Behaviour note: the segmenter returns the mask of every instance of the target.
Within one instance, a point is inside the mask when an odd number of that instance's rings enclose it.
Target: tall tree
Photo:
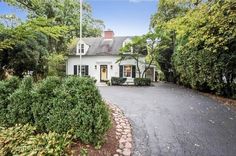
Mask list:
[[[33,19],[21,24],[14,27],[6,27],[2,24],[0,31],[0,75],[3,76],[5,71],[9,69],[14,70],[15,75],[22,76],[23,73],[29,71],[34,71],[34,75],[35,74],[47,75],[47,62],[48,52],[46,47],[48,43],[47,40],[47,36],[56,39],[62,36],[67,33],[67,27],[61,26],[53,26],[50,21],[44,18],[36,18],[38,19]]]
[[[29,0],[3,0],[6,2],[10,4],[27,10],[29,19],[30,18],[40,17],[44,17],[51,20],[54,25],[61,26],[68,26],[69,30],[67,34],[65,36],[61,37],[57,40],[55,40],[49,37],[48,39],[50,44],[48,48],[50,52],[66,52],[66,46],[69,41],[73,38],[77,36],[79,36],[79,32],[80,4],[78,0],[39,0],[35,1]],[[92,11],[91,7],[88,3],[84,2],[83,5],[83,36],[92,36],[96,37],[101,35],[102,30],[104,27],[103,21],[95,19],[92,16]]]
[[[165,45],[167,46],[160,51],[158,51],[158,61],[165,74],[166,65],[167,64],[171,63],[171,68],[174,72],[177,79],[178,83],[194,88],[205,91],[213,92],[219,94],[235,98],[236,96],[236,87],[235,83],[236,79],[236,50],[236,30],[236,12],[235,14],[236,6],[236,2],[230,0],[216,1],[212,0],[206,1],[194,1],[190,0],[188,1],[180,0],[176,1],[170,0],[166,1],[160,1],[159,10],[153,17],[151,24],[157,33],[162,32],[160,45]],[[170,13],[175,13],[175,7],[181,7],[181,11],[176,12],[176,16]],[[164,50],[169,49],[169,54]],[[167,5],[170,1],[172,5]],[[170,18],[166,16],[170,14]],[[161,9],[162,8],[164,4],[165,7]]]
[[[158,4],[158,9],[157,13],[153,15],[151,21],[150,25],[152,29],[154,29],[158,35],[160,39],[160,46],[157,58],[157,61],[160,66],[163,73],[164,73],[166,81],[172,81],[176,82],[177,81],[175,72],[175,68],[173,66],[172,60],[172,56],[174,53],[176,49],[176,31],[174,27],[170,28],[166,26],[170,21],[178,17],[181,17],[185,15],[187,11],[195,7],[200,3],[201,3],[201,0],[160,0]]]

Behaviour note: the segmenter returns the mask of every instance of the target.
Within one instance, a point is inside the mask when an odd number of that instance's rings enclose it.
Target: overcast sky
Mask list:
[[[157,0],[83,0],[86,1],[92,6],[93,10],[93,15],[95,18],[103,20],[106,27],[106,29],[112,29],[115,33],[116,36],[127,36],[140,35],[144,34],[148,31],[150,20],[151,15],[156,12],[157,4]],[[19,17],[24,19],[27,15],[26,14],[23,10],[18,9],[14,7],[9,6],[3,2],[0,2],[0,14],[5,14],[14,13]]]

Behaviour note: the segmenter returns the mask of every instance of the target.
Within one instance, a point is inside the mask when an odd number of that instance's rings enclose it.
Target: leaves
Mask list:
[[[70,154],[66,153],[66,149],[71,143],[72,138],[70,134],[69,133],[65,134],[58,134],[54,132],[49,132],[47,135],[46,133],[40,134],[35,134],[36,132],[36,128],[28,124],[24,125],[15,125],[14,127],[6,128],[1,128],[0,131],[0,155],[59,155],[68,155]]]
[[[233,97],[236,92],[234,85],[236,74],[235,54],[236,36],[235,32],[236,28],[236,3],[230,0],[222,1],[201,2],[194,6],[184,10],[185,14],[181,12],[176,12],[176,16],[172,15],[168,20],[164,20],[157,15],[164,13],[160,12],[156,15],[156,19],[161,23],[155,25],[154,27],[158,33],[160,30],[165,31],[167,35],[171,36],[171,32],[174,32],[175,35],[172,36],[172,40],[170,40],[173,44],[169,46],[172,51],[168,57],[162,57],[165,52],[160,49],[163,53],[157,57],[160,59],[157,61],[165,67],[168,60],[164,58],[171,58],[171,65],[174,70],[179,83],[201,90],[214,92],[220,94]],[[171,7],[184,7],[182,2],[178,2]],[[169,39],[161,36],[161,44],[167,44],[164,41]],[[163,72],[168,76],[169,72]],[[169,9],[168,5],[163,8]]]

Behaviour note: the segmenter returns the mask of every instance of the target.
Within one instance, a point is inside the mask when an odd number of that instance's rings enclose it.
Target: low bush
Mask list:
[[[24,124],[28,123],[32,123],[34,122],[33,117],[32,110],[31,112],[32,102],[32,92],[31,92],[33,85],[33,81],[32,77],[25,77],[22,81],[18,89],[15,90],[9,97],[9,103],[7,108],[8,110],[8,119],[9,125],[15,125],[16,123],[20,123]]]
[[[1,128],[0,131],[0,156],[15,155],[66,155],[68,154],[64,151],[68,151],[66,149],[69,145],[71,142],[71,135],[67,134],[58,134],[54,132],[49,132],[47,135],[46,133],[42,134],[35,134],[36,132],[36,128],[27,124],[25,125],[17,125],[13,127],[9,128]]]
[[[48,123],[48,115],[53,106],[53,102],[57,96],[55,92],[56,89],[61,87],[61,79],[58,77],[47,77],[47,78],[43,80],[36,86],[35,87],[33,91],[32,108],[35,124],[38,130],[43,131],[47,128],[46,127],[45,124]]]
[[[149,78],[135,78],[134,80],[134,84],[137,86],[150,86],[151,84],[151,79]]]
[[[126,80],[126,78],[116,77],[112,77],[111,80],[111,84],[114,85],[122,85]]]
[[[25,124],[30,123],[36,127],[38,133],[47,132],[55,132],[61,134],[66,134],[69,130],[76,139],[79,139],[85,143],[100,144],[104,137],[105,132],[108,130],[111,124],[109,110],[104,102],[103,102],[99,91],[95,85],[94,80],[90,78],[70,76],[62,80],[56,77],[50,77],[40,82],[33,85],[33,81],[31,77],[24,78],[19,88],[9,95],[7,103],[7,116],[8,122],[7,126],[13,126],[16,124]]]
[[[0,81],[0,125],[5,126],[3,125],[7,125],[7,116],[8,112],[7,109],[9,102],[9,98],[8,98],[18,87],[20,83],[20,82],[19,78],[15,77],[12,77],[11,79],[3,81]]]
[[[78,138],[84,142],[89,143],[98,144],[102,140],[105,133],[110,126],[110,121],[109,112],[107,107],[103,101],[96,86],[94,84],[93,80],[88,78],[70,77],[64,80],[62,86],[55,91],[57,98],[53,102],[53,106],[48,116],[49,121],[45,124],[48,130],[53,131],[60,133],[64,133],[72,129],[72,133]]]

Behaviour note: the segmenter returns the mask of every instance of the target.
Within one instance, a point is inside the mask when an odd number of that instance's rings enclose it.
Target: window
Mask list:
[[[81,53],[83,54],[85,50],[84,48],[84,44],[81,44]],[[79,48],[79,52],[80,54],[80,50]],[[80,46],[79,47],[80,49]]]
[[[87,65],[82,65],[81,68],[81,72],[82,76],[88,76],[89,74],[89,66]],[[79,75],[80,73],[80,65],[74,65],[74,75]]]
[[[132,66],[130,65],[125,65],[124,68],[124,77],[132,77]]]

